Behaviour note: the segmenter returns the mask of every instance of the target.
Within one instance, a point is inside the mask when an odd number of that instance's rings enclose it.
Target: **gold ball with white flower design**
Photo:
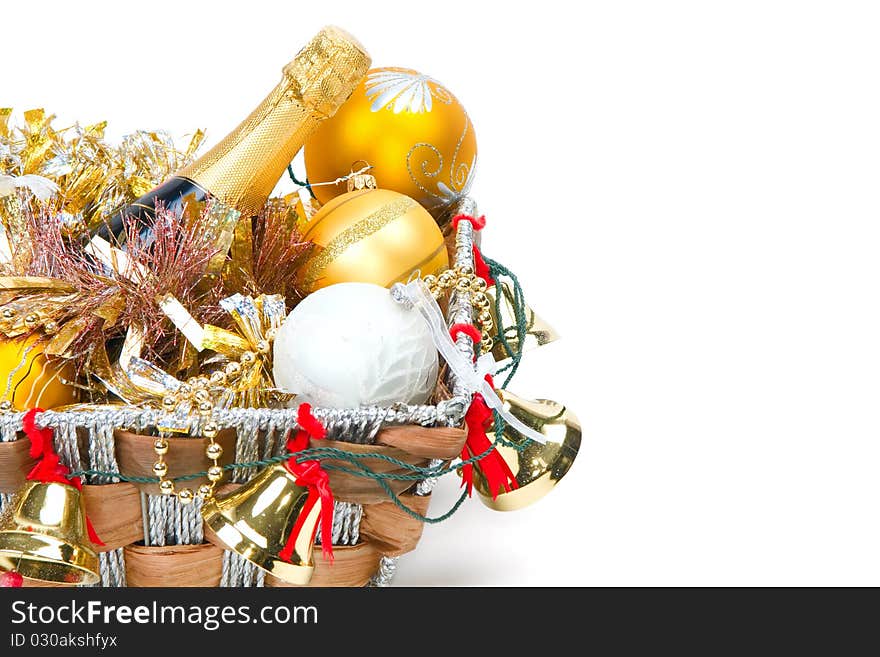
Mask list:
[[[449,205],[467,194],[475,173],[477,145],[473,126],[462,104],[438,81],[411,69],[393,68],[372,69],[335,116],[324,122],[306,142],[304,154],[308,179],[313,183],[332,181],[349,174],[355,161],[363,160],[372,165],[378,186],[404,194],[416,200],[438,218]],[[347,191],[346,183],[317,186],[312,189],[319,201],[325,203]]]

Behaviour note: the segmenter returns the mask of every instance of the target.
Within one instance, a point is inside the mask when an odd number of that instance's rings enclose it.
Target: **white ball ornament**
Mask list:
[[[297,403],[307,401],[317,406],[344,408],[372,405],[389,405],[396,402],[425,403],[433,392],[438,374],[438,355],[427,326],[417,311],[406,308],[393,300],[388,289],[374,284],[350,282],[331,285],[309,295],[294,308],[284,321],[274,341],[274,377],[276,386],[285,392],[298,394]]]

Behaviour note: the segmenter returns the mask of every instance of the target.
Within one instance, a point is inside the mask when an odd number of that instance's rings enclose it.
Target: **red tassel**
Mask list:
[[[89,518],[86,515],[86,524],[87,532],[89,539],[94,545],[102,547],[106,545],[100,539]]]
[[[6,572],[0,573],[0,588],[17,588],[23,586],[23,578],[21,574],[16,571],[10,571]]]
[[[293,456],[285,462],[286,469],[296,477],[297,485],[310,488],[306,502],[279,556],[282,560],[290,562],[303,524],[317,501],[321,501],[321,518],[320,523],[323,558],[332,564],[334,560],[332,548],[332,533],[334,500],[327,473],[316,459],[299,463]],[[297,422],[301,429],[295,435],[288,439],[286,446],[288,451],[295,454],[309,447],[309,439],[323,439],[326,435],[326,428],[311,414],[311,408],[307,403],[299,406]],[[317,525],[309,541],[313,542],[318,529]]]
[[[454,216],[451,223],[452,223],[453,230],[457,230],[459,221],[469,221],[472,225],[475,231],[480,231],[485,227],[486,223],[485,215],[481,215],[480,217],[474,217],[470,215],[461,214]]]
[[[474,243],[473,248],[473,254],[475,266],[475,274],[486,282],[488,287],[495,285],[495,281],[491,276],[489,268],[483,257],[479,248]]]
[[[54,453],[53,432],[51,428],[38,428],[35,421],[36,414],[44,412],[43,408],[32,408],[24,416],[22,422],[23,429],[30,441],[30,447],[29,454],[32,459],[40,459]]]
[[[492,425],[493,415],[481,394],[476,394],[465,416],[465,421],[468,431],[468,435],[461,459],[465,460],[483,453],[491,447],[492,443],[486,435],[486,431]],[[519,486],[511,470],[497,450],[493,449],[475,464],[485,478],[494,500],[501,491],[509,492]],[[468,496],[472,495],[473,481],[473,471],[470,464],[462,467],[462,485],[467,487]],[[486,378],[491,384],[491,377]]]
[[[316,439],[322,439],[326,437],[326,428],[312,415],[310,404],[304,403],[299,406],[297,416],[297,423],[301,429],[308,433],[309,436]]]
[[[32,408],[23,416],[22,427],[30,442],[30,456],[38,460],[25,479],[44,483],[57,483],[72,486],[78,490],[82,490],[82,482],[80,477],[69,477],[70,469],[60,462],[59,457],[54,448],[54,432],[50,427],[42,428],[36,427],[35,416],[39,413],[45,412],[40,408]],[[88,517],[86,517],[87,530],[90,541],[97,546],[104,546],[94,529]]]
[[[472,495],[473,485],[473,464],[468,464],[461,467],[462,482],[460,487],[465,487],[469,498]],[[472,456],[468,448],[467,443],[462,449],[460,457],[464,462]]]

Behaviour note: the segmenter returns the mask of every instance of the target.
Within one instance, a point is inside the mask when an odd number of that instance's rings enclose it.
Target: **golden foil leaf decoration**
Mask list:
[[[30,261],[29,255],[32,247],[32,243],[28,229],[28,209],[22,201],[23,194],[17,190],[11,194],[0,195],[0,261],[4,266],[11,265],[16,272],[22,272],[26,270]]]
[[[279,295],[261,295],[255,298],[239,294],[235,294],[221,301],[220,305],[233,318],[236,329],[248,344],[251,350],[238,357],[242,367],[238,381],[224,389],[218,403],[223,407],[258,407],[267,406],[274,386],[271,375],[272,369],[272,355],[271,344],[287,313],[285,299]],[[246,354],[250,354],[255,357],[251,360]]]
[[[77,124],[61,128],[55,127],[55,116],[42,109],[27,110],[23,114],[23,122],[18,126],[11,120],[12,108],[0,108],[0,174],[19,176],[29,174],[44,176],[59,186],[59,192],[49,204],[51,209],[76,217],[89,227],[94,227],[114,210],[127,204],[144,194],[177,170],[190,163],[205,135],[200,129],[194,133],[186,147],[181,150],[167,133],[159,131],[137,131],[123,138],[118,145],[105,142],[106,121],[84,126]],[[29,196],[26,201],[39,205],[38,201]]]
[[[523,309],[525,320],[525,333],[522,344],[519,344],[516,311],[515,293],[507,282],[501,282],[485,291],[489,301],[489,309],[493,322],[494,329],[492,353],[497,363],[504,363],[516,352],[521,352],[549,344],[559,339],[559,333],[527,305]],[[508,344],[505,349],[502,335]],[[498,307],[496,313],[496,300],[499,296]]]
[[[271,343],[286,316],[286,306],[283,298],[277,295],[261,295],[256,298],[235,294],[220,301],[220,306],[229,314],[235,330],[225,330],[213,325],[197,326],[201,336],[198,347],[215,351],[217,355],[205,364],[204,372],[207,376],[224,371],[222,379],[203,377],[202,386],[207,389],[214,408],[267,406],[275,393],[271,373]],[[92,372],[111,393],[130,404],[145,404],[159,406],[167,398],[175,399],[175,404],[166,421],[166,430],[186,432],[190,425],[191,400],[178,394],[184,390],[184,382],[138,355],[138,349],[111,365],[105,348],[103,343],[96,348],[91,368]],[[235,363],[235,378],[228,377],[230,363]],[[132,336],[130,331],[125,345],[142,339],[139,331],[136,340],[129,340]],[[187,387],[195,387],[195,377],[187,382]]]
[[[9,132],[8,122],[12,112],[12,108],[0,108],[0,138],[5,138],[8,136]]]

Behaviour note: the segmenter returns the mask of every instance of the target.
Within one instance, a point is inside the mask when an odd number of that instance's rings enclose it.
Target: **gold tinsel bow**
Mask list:
[[[104,141],[106,121],[84,126],[78,124],[58,130],[53,125],[55,116],[42,109],[33,109],[23,112],[24,122],[20,125],[10,125],[11,108],[0,108],[0,173],[13,176],[38,175],[47,178],[58,187],[56,198],[58,205],[52,208],[74,217],[88,227],[93,228],[114,211],[141,196],[170,175],[190,162],[204,139],[204,131],[195,132],[184,150],[178,150],[168,133],[159,131],[138,131],[124,137],[119,145],[111,145]]]
[[[161,407],[170,412],[161,430],[188,433],[199,399],[193,392],[206,389],[212,408],[249,407],[266,407],[274,393],[271,372],[271,343],[286,315],[285,300],[279,295],[262,295],[255,297],[236,294],[221,300],[220,305],[232,318],[238,331],[230,331],[211,325],[200,326],[190,315],[176,314],[170,318],[179,327],[186,324],[185,334],[198,351],[209,350],[216,352],[216,356],[206,361],[207,376],[202,375],[181,381],[138,355],[141,337],[136,329],[130,329],[119,361],[111,366],[105,352],[98,354],[104,365],[93,362],[98,377],[110,391],[128,404],[144,404]]]

